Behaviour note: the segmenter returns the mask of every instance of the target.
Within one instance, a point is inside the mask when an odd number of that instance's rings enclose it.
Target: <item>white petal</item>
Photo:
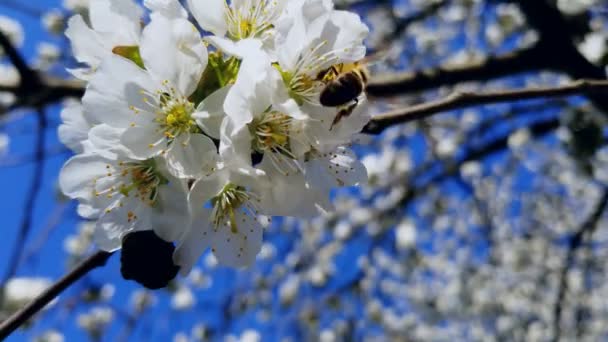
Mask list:
[[[78,62],[85,63],[92,67],[97,67],[103,57],[109,55],[110,52],[104,44],[104,39],[96,32],[87,26],[83,19],[80,15],[75,15],[69,19],[65,34],[70,40],[73,54]]]
[[[226,14],[225,12],[226,0],[188,0],[189,8],[198,23],[203,29],[221,37],[225,35],[227,31]]]
[[[158,155],[167,148],[166,138],[154,125],[150,124],[149,125],[132,127],[125,130],[121,137],[121,142],[129,151],[134,157],[141,159],[147,159]]]
[[[199,215],[200,211],[207,202],[220,193],[224,186],[228,184],[227,178],[228,174],[223,171],[218,171],[207,177],[204,177],[196,181],[192,186],[188,198],[193,215]]]
[[[235,214],[235,220],[238,224],[237,231],[233,232],[229,226],[221,225],[213,235],[211,243],[212,250],[220,265],[235,267],[246,267],[252,265],[255,261],[255,259],[261,248],[263,236],[263,228],[257,219],[245,214],[242,210],[237,210]]]
[[[77,213],[82,217],[88,219],[94,219],[98,218],[102,211],[101,209],[92,207],[91,205],[83,203],[80,203],[77,208]]]
[[[130,155],[128,150],[121,142],[121,137],[124,132],[124,129],[117,128],[104,124],[99,124],[90,129],[88,136],[88,144],[85,151],[100,154],[108,158],[116,158]]]
[[[160,186],[158,190],[158,195],[151,218],[152,228],[160,238],[166,241],[176,241],[190,228],[190,214],[186,190],[179,180],[175,179],[170,179],[168,184]]]
[[[306,183],[304,175],[299,172],[293,172],[287,175],[282,174],[278,172],[267,156],[265,156],[263,161],[258,167],[266,171],[269,177],[272,181],[272,186],[264,189],[261,199],[261,205],[266,214],[274,216],[287,216],[303,218],[310,218],[318,216],[319,212],[317,208],[317,204],[325,201],[324,196],[328,197],[328,194],[323,194],[315,189],[311,189]]]
[[[63,193],[71,198],[90,199],[94,196],[94,188],[93,179],[104,177],[107,172],[106,169],[107,161],[99,156],[91,154],[80,154],[69,159],[64,165],[59,176],[59,185]]]
[[[284,70],[294,70],[302,51],[304,50],[308,40],[305,23],[299,15],[290,19],[289,23],[284,24],[285,28],[279,31],[279,35],[277,38],[277,54],[278,62]],[[282,35],[280,32],[285,31]]]
[[[97,222],[95,236],[95,241],[101,249],[108,250],[112,250],[112,246],[121,241],[124,236],[130,231],[149,229],[150,224],[146,206],[144,203],[137,199],[133,199],[123,198],[113,203],[100,217]]]
[[[251,153],[252,155],[251,142],[252,138],[248,127],[243,125],[236,127],[230,118],[226,118],[223,123],[221,129],[222,134],[220,141],[219,151],[221,158],[233,167],[239,166],[244,167],[251,167]]]
[[[116,251],[121,248],[122,240],[122,236],[118,233],[111,230],[113,226],[108,224],[104,222],[105,223],[98,223],[95,227],[93,239],[98,248],[105,251],[110,252]]]
[[[96,31],[106,33],[112,33],[114,37],[112,38],[117,45],[137,45],[139,41],[140,29],[140,22],[143,11],[136,3],[130,0],[92,0],[89,9],[91,24]]]
[[[181,237],[179,242],[173,255],[173,260],[176,265],[180,266],[180,275],[185,276],[189,273],[193,266],[198,260],[204,251],[209,247],[210,243],[211,231],[209,226],[210,218],[210,209],[205,209],[198,212],[198,215],[193,218],[193,221],[187,232]]]
[[[326,153],[319,157],[311,160],[306,163],[306,177],[309,183],[313,186],[320,189],[329,189],[339,187],[356,185],[367,181],[367,172],[364,165],[359,161],[349,148],[341,147],[332,152]]]
[[[179,178],[199,178],[204,175],[210,173],[217,161],[217,150],[212,140],[202,134],[192,134],[188,136],[187,134],[182,134],[173,141],[167,152],[166,158],[169,171],[175,176]]]
[[[83,111],[81,104],[73,104],[63,109],[60,114],[63,122],[58,128],[58,132],[59,140],[73,151],[76,153],[82,152],[83,148],[82,142],[87,139],[91,124],[84,118]]]
[[[187,18],[188,15],[187,12],[180,3],[179,1],[175,0],[144,0],[144,6],[153,11],[152,16],[159,14],[171,19],[176,18]]]
[[[224,103],[231,86],[226,86],[212,93],[199,104],[196,112],[192,115],[201,129],[210,136],[216,139],[220,139],[220,127],[225,116],[224,107]]]
[[[361,20],[358,14],[346,11],[333,11],[331,15],[331,21],[336,27],[340,28],[334,43],[334,49],[339,52],[338,54],[344,61],[357,61],[365,57],[366,51],[363,41],[369,33],[369,29]]]
[[[112,55],[104,60],[89,84],[82,101],[86,116],[100,122],[114,127],[123,128],[129,127],[133,121],[142,120],[137,117],[153,114],[144,112],[151,107],[143,101],[142,90],[152,93],[156,90],[154,81],[149,77],[147,73],[132,62],[116,55]],[[133,106],[142,110],[141,114],[135,114],[129,107]]]
[[[140,49],[141,55],[147,70],[161,82],[166,80],[177,88],[182,96],[188,96],[194,92],[208,61],[207,49],[200,39],[200,35],[196,29],[188,20],[179,18],[172,20],[161,16],[151,18],[153,19],[144,30]]]
[[[271,75],[269,72],[272,68],[270,61],[267,55],[260,50],[249,55],[242,61],[237,80],[233,87],[229,91],[224,104],[224,109],[227,115],[232,119],[237,130],[249,123],[255,116],[260,114],[268,108],[272,102],[275,82],[271,79]]]
[[[263,44],[261,40],[252,38],[243,39],[235,42],[227,38],[216,36],[208,36],[204,38],[204,39],[219,50],[228,56],[233,56],[242,59],[251,54],[262,51]]]

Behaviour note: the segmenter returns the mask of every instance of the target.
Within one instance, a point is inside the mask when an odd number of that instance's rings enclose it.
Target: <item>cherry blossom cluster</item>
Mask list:
[[[128,232],[152,230],[161,238],[176,245],[173,260],[186,275],[203,252],[210,247],[220,264],[234,267],[249,266],[261,248],[264,228],[273,216],[309,218],[332,209],[329,192],[334,188],[357,185],[367,180],[366,169],[349,148],[352,139],[369,120],[364,91],[344,105],[324,106],[319,99],[329,83],[342,76],[337,73],[344,65],[356,65],[366,56],[363,42],[369,30],[356,14],[335,9],[331,0],[212,0],[189,0],[187,10],[176,0],[144,0],[145,11],[130,0],[91,0],[88,16],[76,15],[69,20],[66,34],[71,42],[75,58],[82,66],[69,72],[88,83],[82,103],[68,106],[62,112],[63,123],[59,129],[60,139],[77,154],[65,163],[60,175],[60,187],[66,195],[79,201],[78,213],[83,217],[97,221],[93,238],[100,248],[108,251],[117,250]]]

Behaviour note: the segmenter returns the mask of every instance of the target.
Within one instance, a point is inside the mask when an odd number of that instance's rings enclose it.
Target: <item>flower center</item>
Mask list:
[[[192,103],[188,102],[170,101],[162,108],[165,114],[165,121],[164,125],[170,130],[187,131],[193,125],[194,121],[191,116],[194,109]]]
[[[196,125],[195,121],[192,117],[192,113],[194,112],[194,104],[185,97],[177,95],[174,88],[170,88],[168,92],[164,92],[160,94],[160,107],[157,113],[156,121],[164,132],[165,136],[170,139],[173,139],[180,134],[196,130]]]
[[[112,184],[107,187],[103,188],[105,182],[103,178],[97,178],[93,180],[95,188],[100,185],[103,189],[95,191],[95,197],[103,196],[102,195],[112,199],[115,195],[121,194],[126,197],[133,195],[151,206],[155,204],[158,193],[158,187],[168,183],[168,180],[158,172],[155,161],[151,159],[139,162],[119,162],[115,165],[106,165],[106,178],[113,178],[108,182]]]
[[[240,40],[248,38],[259,38],[273,28],[273,23],[278,17],[280,12],[277,0],[246,0],[236,6],[234,2],[230,5],[226,4],[225,14],[228,25],[228,36],[233,40]]]
[[[232,184],[227,184],[218,195],[211,200],[211,203],[213,207],[213,212],[212,214],[214,229],[218,229],[222,223],[230,227],[231,232],[234,234],[238,234],[238,224],[236,216],[236,212],[243,207],[256,215],[258,211],[252,206],[251,202],[252,194],[242,187]]]
[[[292,118],[280,112],[272,111],[265,114],[260,118],[254,120],[249,126],[250,131],[253,137],[252,147],[256,152],[263,153],[268,151],[272,152],[285,154],[290,156],[292,155],[289,148],[289,137]]]

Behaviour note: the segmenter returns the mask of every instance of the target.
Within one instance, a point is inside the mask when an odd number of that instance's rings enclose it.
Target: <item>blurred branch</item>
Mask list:
[[[7,319],[0,324],[0,340],[6,339],[9,335],[26,322],[30,320],[35,314],[41,310],[52,301],[66,289],[89,272],[98,267],[104,266],[107,261],[113,252],[98,251],[85,260],[63,277],[52,285],[34,300]]]
[[[511,0],[517,3],[525,16],[529,25],[537,31],[539,36],[539,45],[543,51],[542,55],[545,62],[551,64],[550,68],[554,70],[563,72],[575,79],[589,78],[592,79],[606,79],[606,74],[604,67],[595,65],[586,59],[579,51],[574,42],[585,30],[578,27],[576,23],[568,20],[558,9],[555,5],[550,4],[549,1],[543,0],[532,1],[528,0]],[[599,108],[603,110],[608,114],[608,99],[605,95],[589,96]]]
[[[501,90],[478,93],[457,91],[442,99],[412,106],[404,109],[400,109],[376,116],[372,119],[368,125],[364,128],[363,132],[371,134],[378,134],[388,127],[396,124],[400,124],[422,119],[429,117],[440,112],[475,106],[498,103],[544,98],[549,98],[567,96],[581,94],[590,94],[603,92],[608,95],[608,81],[600,80],[579,80],[562,86],[530,88],[513,90]]]
[[[375,97],[383,97],[399,95],[452,85],[469,81],[483,81],[505,76],[510,76],[520,73],[544,69],[547,65],[546,57],[539,45],[530,48],[500,56],[490,57],[484,60],[456,67],[443,67],[431,68],[414,72],[407,72],[373,77],[367,87],[368,95]]]
[[[21,77],[21,83],[25,86],[27,85],[24,83],[38,83],[39,81],[38,74],[28,66],[27,62],[19,53],[10,41],[8,37],[4,33],[0,31],[0,45],[11,62],[15,67]]]
[[[412,72],[407,72],[395,75],[377,76],[372,79],[367,89],[370,96],[381,97],[398,95],[415,92],[472,81],[485,81],[501,77],[510,76],[525,72],[545,70],[550,70],[562,72],[575,79],[605,79],[606,75],[603,67],[594,65],[582,56],[574,44],[573,39],[580,30],[562,16],[558,9],[543,0],[532,1],[528,0],[511,0],[519,5],[531,26],[539,33],[539,41],[532,47],[505,55],[488,58],[482,61],[455,67],[438,67]],[[589,97],[599,108],[608,112],[608,98],[593,95]]]
[[[14,275],[18,266],[27,236],[32,227],[32,223],[36,201],[42,184],[45,158],[45,130],[47,126],[47,121],[45,112],[41,109],[37,111],[38,128],[36,141],[35,164],[30,187],[27,193],[25,206],[23,211],[23,215],[20,227],[17,233],[17,240],[13,248],[13,252],[11,257],[7,263],[8,267],[1,283],[2,287],[8,279]]]
[[[48,218],[44,227],[38,236],[26,250],[23,254],[22,262],[18,264],[27,264],[42,248],[47,241],[52,232],[60,225],[66,213],[70,207],[70,202],[65,201],[58,204]]]
[[[600,199],[589,217],[581,226],[569,239],[566,260],[562,268],[560,275],[558,295],[553,310],[554,321],[553,319],[554,328],[553,326],[554,334],[553,341],[559,341],[561,336],[561,328],[560,324],[563,307],[563,303],[568,286],[567,281],[567,276],[571,267],[572,267],[577,250],[581,247],[583,239],[585,235],[592,235],[597,228],[600,219],[605,210],[608,205],[608,189],[605,189]]]
[[[26,60],[22,57],[10,41],[6,35],[0,32],[0,45],[3,49],[11,62],[17,70],[20,76],[20,82],[17,86],[0,85],[0,91],[13,93],[17,98],[17,102],[8,108],[9,111],[20,107],[28,107],[41,108],[48,104],[61,100],[66,97],[81,97],[84,93],[84,83],[77,80],[66,80],[41,74],[37,71],[29,67]]]

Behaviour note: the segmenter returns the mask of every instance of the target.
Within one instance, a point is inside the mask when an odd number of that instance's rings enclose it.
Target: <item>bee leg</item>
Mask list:
[[[335,125],[341,121],[343,117],[348,117],[354,110],[357,106],[359,102],[356,98],[353,103],[339,110],[331,125],[329,130],[331,131]]]

